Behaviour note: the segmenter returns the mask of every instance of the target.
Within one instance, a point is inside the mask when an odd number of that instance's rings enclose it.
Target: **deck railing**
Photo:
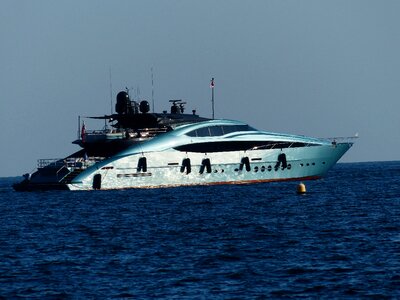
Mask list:
[[[85,138],[91,140],[89,139],[104,138],[116,139],[133,138],[151,138],[159,134],[167,132],[167,128],[141,128],[143,129],[132,130],[120,131],[107,129],[99,130],[85,130]]]
[[[64,162],[63,164],[62,159],[39,159],[37,162],[37,166],[38,168],[51,167],[55,167],[64,165]]]
[[[325,139],[329,141],[333,144],[348,143],[354,144],[352,143],[354,143],[357,138],[358,140],[358,134],[354,135],[356,136],[348,137],[337,137],[327,138]]]
[[[296,142],[289,142],[291,141],[286,142],[282,141],[283,142],[268,143],[264,145],[257,146],[250,149],[251,150],[273,149],[285,148],[304,147],[308,147],[317,146],[320,144],[317,142],[312,143],[314,142],[306,143],[300,142],[294,141]],[[338,137],[321,139],[329,142],[334,146],[338,144],[344,143],[353,144],[354,142],[358,137],[359,136],[355,136],[353,137]]]
[[[78,158],[74,157],[76,158],[54,159],[39,159],[38,162],[37,167],[40,168],[60,168],[65,167],[74,169],[79,168],[81,169],[86,168],[96,163],[97,162],[104,160],[104,158],[102,157],[89,157],[86,159],[80,157]]]
[[[250,149],[251,150],[256,150],[275,149],[289,148],[298,147],[306,147],[315,146],[318,144],[314,143],[310,143],[294,142],[277,142],[273,143],[270,143],[263,145],[256,146]]]

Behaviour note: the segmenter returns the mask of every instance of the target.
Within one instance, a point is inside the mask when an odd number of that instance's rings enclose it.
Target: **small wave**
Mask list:
[[[114,294],[113,298],[122,298],[126,299],[131,298],[131,299],[135,298],[135,295],[128,293],[123,293],[115,295]]]
[[[293,267],[295,268],[290,268],[286,270],[286,273],[290,275],[301,275],[310,273],[314,273],[318,271],[318,270],[311,268]]]
[[[242,258],[240,256],[231,254],[220,254],[215,257],[218,260],[225,262],[233,262],[240,261]]]

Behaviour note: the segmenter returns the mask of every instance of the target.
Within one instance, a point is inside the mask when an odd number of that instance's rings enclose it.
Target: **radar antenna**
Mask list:
[[[174,100],[169,100],[170,103],[172,103],[171,110],[171,114],[179,114],[183,113],[185,108],[184,105],[187,103],[180,99],[172,99]]]

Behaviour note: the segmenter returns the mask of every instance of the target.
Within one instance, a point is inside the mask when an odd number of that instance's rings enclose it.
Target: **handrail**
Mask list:
[[[284,147],[279,147],[283,145],[289,145],[285,147],[284,148],[293,148],[295,144],[299,143],[304,144],[304,147],[309,147],[317,145],[316,143],[305,143],[293,141],[289,141],[287,142],[281,141],[283,142],[279,142],[262,145],[253,147],[254,148],[250,148],[250,150],[254,150],[271,149],[282,148]]]
[[[84,158],[80,157],[69,157],[71,158],[59,159],[38,159],[38,162],[37,167],[40,168],[50,167],[53,168],[60,168],[65,167],[75,169],[84,169],[96,163],[97,162],[104,160],[104,157],[89,157],[89,158],[85,160]]]
[[[59,172],[66,166],[62,166],[57,170],[56,174],[58,180],[59,178]]]
[[[287,141],[289,142],[281,141],[283,142],[279,142],[262,145],[251,148],[248,150],[274,149],[278,148],[281,148],[279,146],[285,145],[289,145],[283,148],[291,148],[295,147],[295,144],[300,143],[305,145],[302,147],[308,147],[320,145],[317,143],[305,143],[297,141]],[[345,143],[353,144],[354,140],[358,138],[357,134],[356,136],[350,137],[341,137],[325,138],[320,140],[324,140],[327,142],[331,142],[333,146],[334,145]]]
[[[53,166],[55,167],[59,165],[63,165],[62,160],[63,159],[58,158],[56,159],[38,159],[37,164],[38,168],[41,168],[49,166]],[[61,164],[60,162],[61,160]]]
[[[348,137],[337,137],[325,138],[325,140],[327,140],[333,143],[333,144],[342,143],[354,143],[354,140],[358,139],[358,134],[354,135],[356,136]]]
[[[86,130],[85,132],[85,136],[95,136],[114,135],[120,135],[121,137],[125,137],[126,133],[135,133],[144,134],[148,135],[153,136],[158,134],[167,132],[167,128],[140,128],[142,129],[128,130],[120,130],[122,131],[110,129],[92,130]]]
[[[101,129],[103,130],[86,130],[85,133],[86,135],[97,134],[103,134],[101,135],[108,134],[123,134],[123,132],[119,131],[107,130]]]

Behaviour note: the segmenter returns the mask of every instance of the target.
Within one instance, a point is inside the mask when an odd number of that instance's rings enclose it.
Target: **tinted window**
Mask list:
[[[250,131],[257,130],[247,125],[224,125],[222,126],[213,126],[202,128],[195,130],[192,131],[186,134],[187,135],[193,137],[198,137],[215,136],[219,136],[227,134],[234,132],[245,131]]]
[[[221,126],[214,126],[210,127],[210,130],[211,136],[220,136],[224,134],[224,133]]]
[[[203,137],[210,136],[209,128],[207,127],[203,128],[197,129],[197,136],[199,137]]]
[[[192,137],[197,137],[197,130],[193,130],[193,131],[187,133],[186,135]]]
[[[236,130],[236,125],[230,125],[232,126],[224,125],[226,126],[222,126],[222,127],[224,134],[229,134],[227,133],[235,132]]]
[[[210,132],[208,127],[204,128],[202,128],[195,130],[194,130],[186,134],[187,135],[193,137],[205,137],[210,136]]]
[[[250,131],[257,130],[247,125],[226,125],[221,127],[223,127],[224,134],[233,133],[231,132],[246,131]]]

